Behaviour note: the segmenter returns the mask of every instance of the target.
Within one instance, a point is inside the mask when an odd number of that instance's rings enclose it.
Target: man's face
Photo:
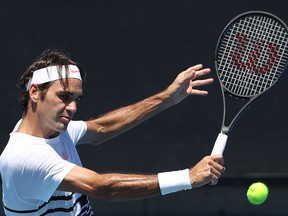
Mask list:
[[[77,102],[83,94],[82,89],[82,83],[79,79],[68,78],[68,84],[67,89],[64,89],[59,80],[54,81],[54,82],[50,87],[47,92],[43,100],[38,100],[36,110],[41,128],[49,138],[58,135],[58,133],[66,130],[68,124],[73,117],[77,110]]]

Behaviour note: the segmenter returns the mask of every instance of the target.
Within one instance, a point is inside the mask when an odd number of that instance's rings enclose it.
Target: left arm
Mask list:
[[[97,144],[121,134],[162,111],[180,102],[190,95],[199,95],[204,96],[208,94],[207,91],[195,89],[198,87],[212,83],[213,79],[211,78],[199,80],[194,80],[198,77],[209,74],[211,70],[208,68],[203,68],[203,65],[199,64],[189,68],[183,72],[179,73],[175,80],[163,91],[134,104],[117,109],[95,119],[86,121],[88,129],[86,135],[82,138],[81,142],[87,142]]]

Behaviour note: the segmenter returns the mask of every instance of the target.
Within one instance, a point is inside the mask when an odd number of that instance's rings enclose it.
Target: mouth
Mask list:
[[[68,124],[71,120],[72,119],[68,116],[60,116],[60,118],[64,124],[65,123]]]

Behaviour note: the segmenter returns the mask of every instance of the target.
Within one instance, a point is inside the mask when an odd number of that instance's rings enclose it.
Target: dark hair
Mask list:
[[[27,111],[29,98],[29,94],[26,88],[26,86],[28,82],[32,76],[34,71],[43,68],[50,66],[56,65],[60,66],[62,65],[66,67],[69,65],[75,65],[79,68],[82,80],[82,88],[84,88],[84,84],[86,75],[84,71],[81,69],[80,65],[69,56],[69,54],[65,53],[64,52],[57,49],[47,49],[30,65],[22,75],[17,85],[20,91],[19,94],[19,98],[18,100],[20,109],[23,113],[25,115]],[[51,86],[52,82],[48,82],[50,83],[38,84],[38,86],[41,91],[41,98],[44,99],[46,93],[50,86]],[[67,80],[66,78],[66,83],[62,78],[61,83],[64,87],[65,88],[68,84]]]

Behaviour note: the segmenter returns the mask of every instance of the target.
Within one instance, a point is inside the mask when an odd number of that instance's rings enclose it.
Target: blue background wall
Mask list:
[[[170,84],[179,72],[199,62],[212,69],[212,76],[216,81],[212,86],[204,87],[210,91],[207,97],[191,97],[176,106],[145,122],[136,128],[114,139],[99,146],[79,146],[79,153],[85,166],[99,172],[119,171],[124,172],[151,173],[185,168],[195,163],[210,152],[220,129],[222,114],[222,101],[214,67],[214,55],[216,43],[222,30],[231,19],[241,13],[252,10],[263,10],[279,16],[284,22],[288,23],[287,2],[278,0],[175,0],[171,1],[163,0],[94,0],[79,1],[73,0],[25,1],[4,0],[0,1],[0,66],[2,75],[0,89],[2,93],[0,105],[1,116],[0,133],[0,151],[4,148],[14,124],[21,116],[18,108],[16,83],[24,70],[43,50],[52,47],[60,48],[68,52],[83,65],[88,74],[85,96],[80,104],[76,119],[86,119],[97,116],[113,109],[133,103],[162,90]],[[101,215],[173,215],[288,215],[287,187],[288,173],[287,143],[288,75],[271,91],[261,98],[247,111],[230,136],[225,155],[227,171],[217,186],[213,187],[209,186],[167,196],[138,201],[109,203],[91,199],[95,212]],[[250,183],[259,180],[264,181],[270,188],[270,196],[262,206],[251,206],[246,199],[245,194]]]

